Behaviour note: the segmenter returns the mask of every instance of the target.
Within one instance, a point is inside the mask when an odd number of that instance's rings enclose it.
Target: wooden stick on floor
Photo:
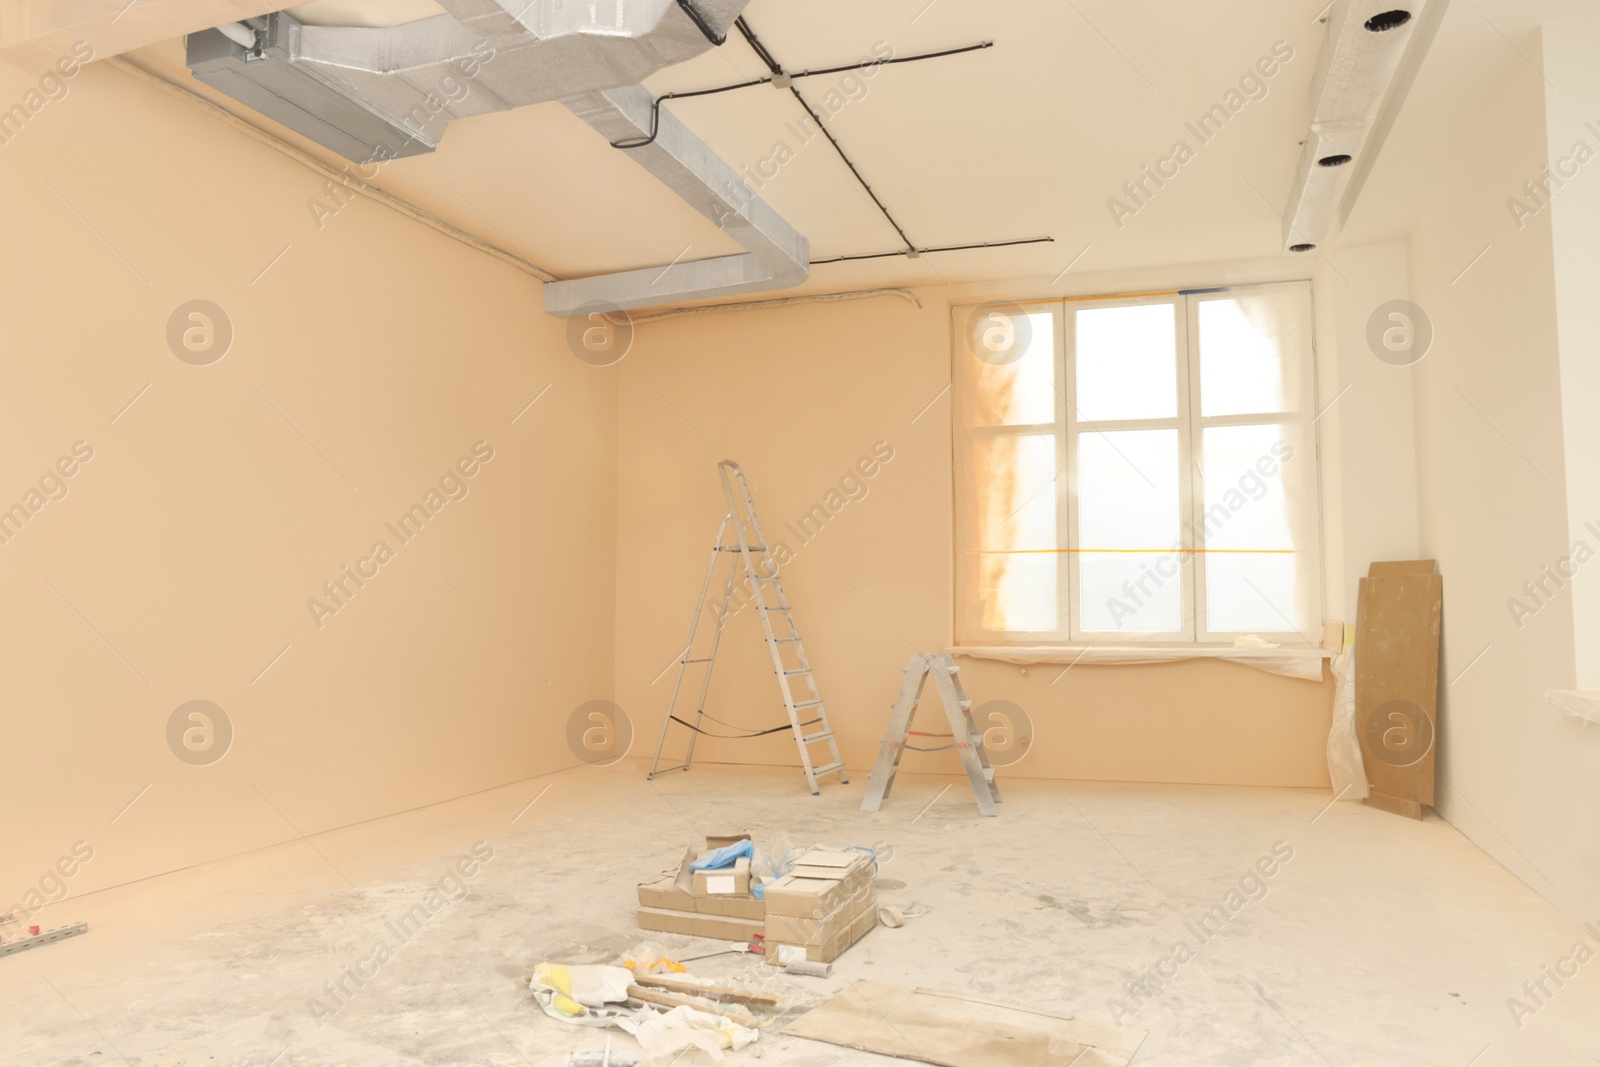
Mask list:
[[[742,1026],[753,1028],[758,1025],[757,1020],[744,1008],[730,1009],[725,1005],[697,998],[643,988],[637,985],[630,985],[628,992],[629,997],[657,1006],[671,1008],[684,1006],[713,1015],[723,1015]]]
[[[781,998],[774,994],[750,992],[721,986],[707,986],[684,980],[650,975],[637,975],[634,980],[637,985],[657,988],[673,992],[737,1003],[767,1007],[779,1007],[782,1003]]]

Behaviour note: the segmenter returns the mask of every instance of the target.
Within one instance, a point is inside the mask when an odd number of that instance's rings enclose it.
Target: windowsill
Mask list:
[[[1021,653],[1063,653],[1070,654],[1091,650],[1138,652],[1150,652],[1178,658],[1210,655],[1304,653],[1330,659],[1335,653],[1319,646],[1284,644],[1269,648],[1258,648],[1219,644],[1144,642],[1087,642],[1081,641],[1055,645],[987,645],[951,646],[947,651],[957,655],[984,652],[1015,651]]]
[[[1062,645],[1002,646],[954,646],[946,650],[952,655],[1024,665],[1059,663],[1069,665],[1135,665],[1201,659],[1216,659],[1243,664],[1286,676],[1316,681],[1323,678],[1322,660],[1334,657],[1331,650],[1313,646],[1283,646],[1275,648],[1253,648],[1222,645],[1138,643],[1110,644],[1080,642]]]

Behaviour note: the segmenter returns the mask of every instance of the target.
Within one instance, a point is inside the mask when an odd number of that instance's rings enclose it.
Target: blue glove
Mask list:
[[[690,867],[691,871],[713,870],[733,867],[739,857],[753,857],[754,847],[752,840],[745,839],[730,845],[713,851],[692,862]]]

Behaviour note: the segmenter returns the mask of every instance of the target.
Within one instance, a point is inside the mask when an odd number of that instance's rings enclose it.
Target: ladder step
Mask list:
[[[819,767],[813,768],[813,776],[820,776],[837,771],[842,770],[845,765],[841,762],[835,762]]]
[[[720,552],[741,552],[745,550],[740,547],[741,546],[717,546],[714,550]],[[765,553],[767,550],[766,546],[752,545],[748,547],[750,552],[760,552]]]
[[[786,670],[782,672],[786,677],[813,673],[812,669],[808,667],[794,670]]]
[[[820,705],[824,702],[820,699],[815,699],[793,704],[792,706],[797,710],[803,709]]]
[[[828,729],[812,735],[802,736],[802,743],[809,745],[834,736],[832,729]]]
[[[796,636],[797,637],[774,638],[774,643],[781,644],[786,644],[799,643],[800,638]]]
[[[706,657],[702,658],[682,659],[680,662],[684,664],[711,662],[711,657]]]

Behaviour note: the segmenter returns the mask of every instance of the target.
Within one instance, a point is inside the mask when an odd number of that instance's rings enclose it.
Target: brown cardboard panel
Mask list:
[[[1432,573],[1432,561],[1373,565],[1373,575],[1360,581],[1356,646],[1356,725],[1372,793],[1367,802],[1375,807],[1421,819],[1423,807],[1433,804],[1438,725],[1437,710],[1439,635],[1442,609],[1442,577]]]
[[[817,919],[778,915],[766,916],[767,934],[768,939],[792,945],[818,946],[828,942],[840,932],[847,929],[866,911],[877,912],[876,894],[868,894],[844,910],[826,919]]]
[[[751,832],[738,832],[730,834],[712,836],[708,835],[706,839],[706,851],[713,851],[720,848],[735,844],[743,840],[752,840]]]
[[[761,921],[640,907],[636,915],[639,927],[644,930],[731,941],[749,941],[755,934],[764,934],[764,925]]]
[[[694,913],[644,907],[637,909],[636,918],[639,928],[646,930],[694,936],[695,932],[695,922],[698,916]]]
[[[801,918],[822,919],[849,907],[850,902],[872,894],[872,866],[866,853],[858,853],[860,858],[839,878],[839,868],[809,867],[806,871],[825,872],[826,877],[810,877],[799,869],[767,885],[764,891],[767,914]]]
[[[1415,561],[1385,561],[1372,563],[1369,568],[1369,577],[1404,575],[1434,575],[1436,568],[1436,560],[1417,560]]]
[[[727,871],[697,873],[735,875],[734,893],[697,896],[696,889],[706,885],[689,866],[702,852],[687,848],[677,867],[639,884],[637,888],[638,902],[641,907],[759,921],[764,919],[765,909],[762,901],[749,895],[748,860],[742,858],[736,867]]]
[[[851,902],[871,894],[871,880],[865,876],[839,881],[797,878],[790,874],[767,886],[764,892],[767,914],[821,920],[850,907]]]
[[[693,895],[696,899],[722,897],[748,897],[750,888],[748,870],[741,872],[733,868],[693,871]]]
[[[638,885],[638,899],[641,906],[687,911],[695,911],[692,894],[692,880],[688,867],[698,854],[694,849],[686,849],[677,866]]]
[[[661,874],[654,879],[639,884],[637,888],[638,902],[640,906],[685,911],[695,911],[694,897],[677,884],[677,871],[669,871]]]
[[[1388,796],[1380,793],[1372,793],[1366,800],[1367,804],[1384,811],[1418,820],[1423,818],[1424,808],[1418,801]]]
[[[759,921],[765,918],[765,908],[763,900],[748,896],[709,896],[707,897],[691,898],[693,902],[689,910],[706,915],[755,920]]]
[[[867,854],[859,850],[840,850],[812,849],[796,859],[795,863],[796,867],[824,867],[846,869],[853,868],[861,863]]]
[[[892,1057],[952,1067],[1037,1067],[1053,1065],[1084,1067],[1128,1067],[1146,1034],[1132,1026],[1121,1030],[1107,1023],[1045,1013],[1032,1007],[984,1001],[958,994],[859,981],[785,1027],[783,1033]]]
[[[782,965],[803,951],[806,961],[820,963],[831,963],[877,926],[877,910],[874,902],[873,906],[864,910],[846,926],[840,928],[829,938],[820,944],[806,945],[787,945],[768,937],[765,946],[766,955],[765,962],[772,965]]]

